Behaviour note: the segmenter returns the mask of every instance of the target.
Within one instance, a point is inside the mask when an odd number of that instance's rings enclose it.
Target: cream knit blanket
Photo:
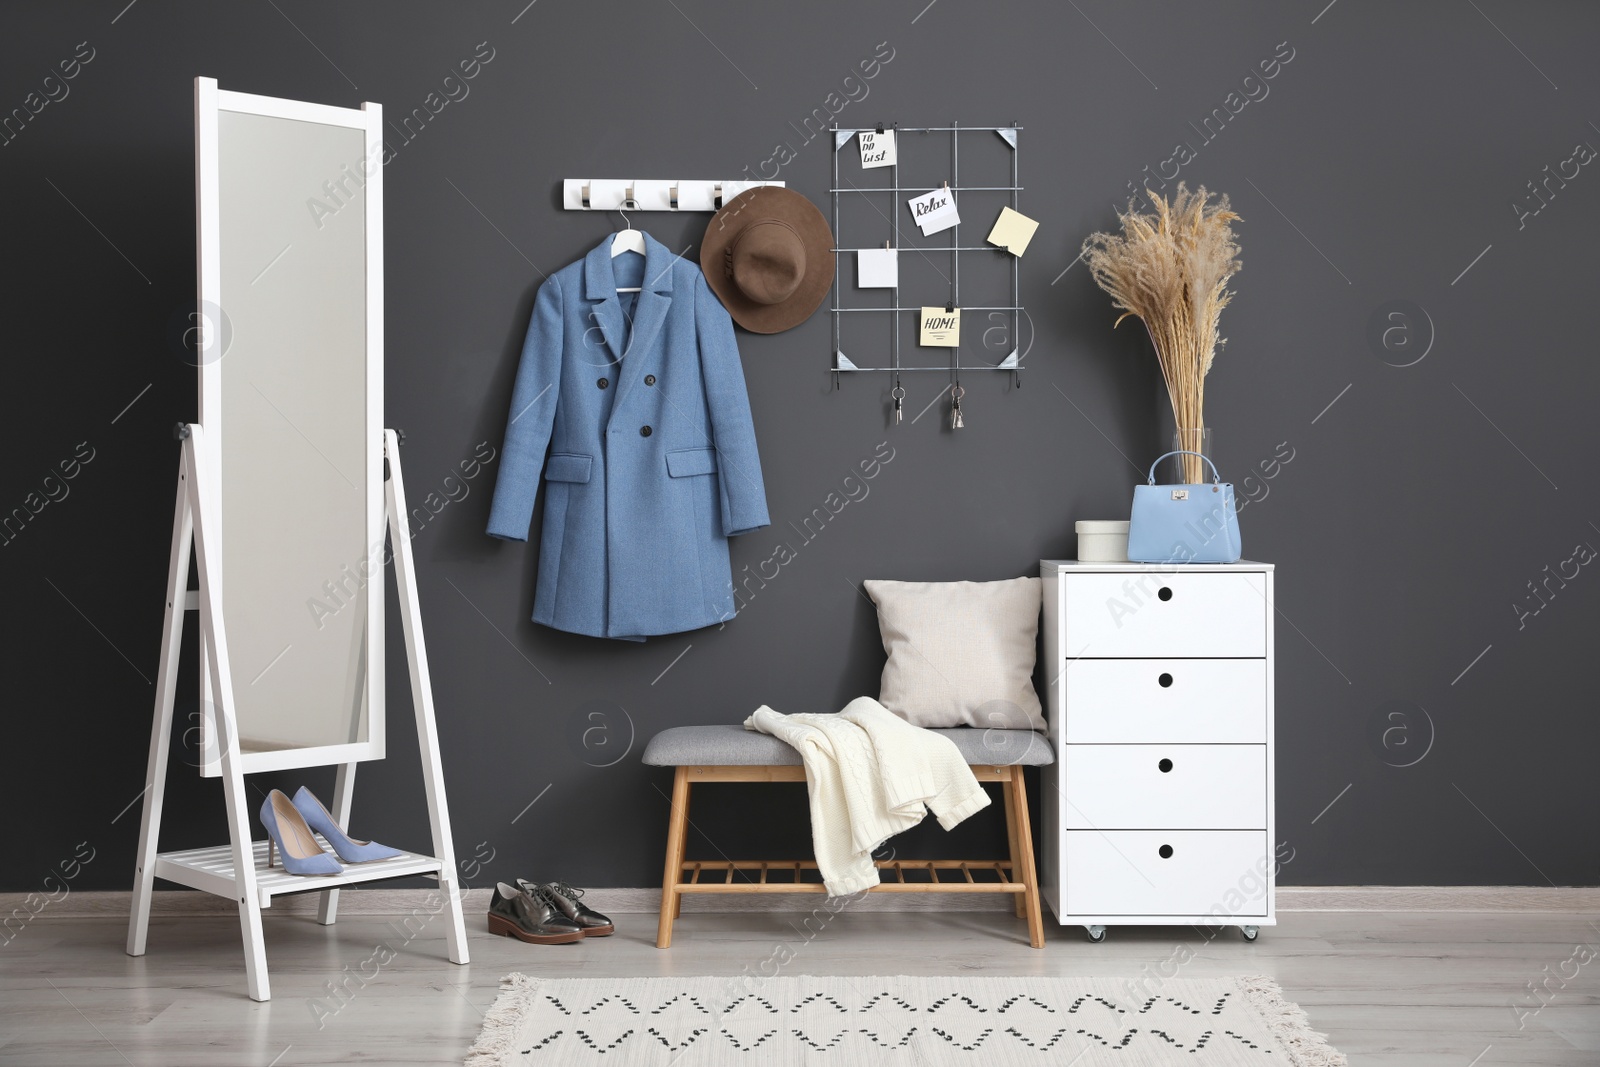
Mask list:
[[[783,714],[763,705],[746,720],[744,728],[776,736],[798,750],[806,771],[814,849],[819,870],[829,895],[843,896],[866,890],[880,882],[871,854],[890,837],[919,824],[930,809],[947,831],[991,802],[952,740],[907,723],[872,698],[858,697],[837,714]]]

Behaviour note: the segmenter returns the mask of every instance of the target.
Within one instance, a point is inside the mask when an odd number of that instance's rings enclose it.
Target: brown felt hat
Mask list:
[[[700,262],[708,283],[736,323],[752,332],[768,334],[790,329],[807,319],[820,305],[835,277],[831,230],[821,212],[801,194],[783,187],[763,186],[746,191],[727,203],[712,219],[701,245]]]

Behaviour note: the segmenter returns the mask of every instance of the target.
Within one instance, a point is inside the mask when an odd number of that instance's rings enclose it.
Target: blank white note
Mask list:
[[[898,286],[898,251],[890,248],[856,250],[857,288],[893,288]]]

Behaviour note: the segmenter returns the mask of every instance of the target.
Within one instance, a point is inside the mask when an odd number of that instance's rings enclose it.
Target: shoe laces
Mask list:
[[[560,912],[559,904],[547,886],[541,884],[532,887],[528,892],[530,897],[546,907]]]
[[[585,891],[574,887],[563,881],[548,883],[543,887],[547,891],[553,891],[575,901],[581,899]]]

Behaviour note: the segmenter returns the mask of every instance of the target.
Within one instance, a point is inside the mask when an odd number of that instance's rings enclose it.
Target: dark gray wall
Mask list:
[[[191,77],[205,73],[238,90],[409,113],[484,41],[495,57],[387,166],[388,424],[405,428],[409,492],[423,498],[484,440],[499,447],[516,358],[538,279],[597,244],[616,219],[555,208],[565,175],[733,176],[791,147],[782,178],[825,204],[829,147],[795,132],[882,45],[894,55],[839,116],[841,124],[1024,122],[1024,209],[1043,224],[1021,267],[1029,369],[1018,391],[999,375],[967,376],[966,429],[949,433],[942,402],[913,424],[886,428],[886,381],[858,378],[830,391],[828,315],[776,337],[740,336],[775,527],[734,544],[735,569],[762,559],[882,441],[896,450],[879,477],[727,627],[630,645],[557,634],[528,623],[537,551],[484,536],[493,469],[415,534],[454,827],[470,884],[517,874],[638,887],[659,879],[667,777],[637,763],[644,739],[675,723],[736,722],[757,705],[824,712],[876,687],[882,656],[861,579],[985,580],[1034,573],[1039,557],[1074,555],[1073,519],[1125,515],[1133,479],[1160,445],[1162,400],[1152,358],[1135,323],[1113,333],[1110,303],[1073,260],[1086,233],[1109,226],[1134,177],[1190,146],[1181,177],[1233,196],[1246,263],[1207,396],[1221,469],[1255,499],[1241,515],[1249,556],[1278,563],[1278,815],[1288,883],[1596,883],[1594,656],[1600,577],[1574,560],[1537,601],[1527,587],[1600,540],[1589,427],[1599,378],[1592,316],[1600,173],[1568,160],[1579,142],[1597,146],[1596,8],[1572,3],[1111,3],[670,3],[226,4],[102,1],[0,15],[0,107],[9,113],[85,40],[94,57],[0,153],[7,267],[0,300],[6,383],[1,505],[9,512],[84,441],[94,458],[0,553],[7,672],[2,890],[30,890],[84,841],[95,851],[77,886],[128,886],[145,757],[177,451],[169,427],[195,414],[193,377],[168,336],[194,294]],[[398,626],[390,648],[391,758],[359,772],[356,830],[417,848],[427,843]],[[804,793],[791,788],[708,794],[696,817],[705,854],[776,855],[806,847]],[[221,840],[221,790],[178,766],[167,793],[167,848]],[[1209,143],[1194,128],[1263,83],[1245,80],[1260,61],[1293,55]],[[705,214],[636,219],[674,249],[697,242]],[[1387,349],[1370,328],[1394,300],[1411,301]],[[913,415],[946,383],[924,375],[908,382]],[[967,850],[989,847],[993,811],[961,831]],[[603,720],[608,746],[584,748],[583,732]],[[925,827],[900,847],[943,846]],[[1536,201],[1528,182],[1567,172]],[[1259,477],[1283,442],[1294,459]],[[254,780],[292,788],[301,774]]]

